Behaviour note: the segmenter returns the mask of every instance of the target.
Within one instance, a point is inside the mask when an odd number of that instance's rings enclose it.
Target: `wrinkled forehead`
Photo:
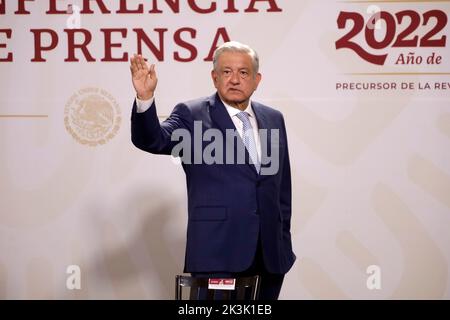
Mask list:
[[[218,67],[222,69],[226,68],[237,69],[252,69],[252,59],[251,55],[245,52],[235,51],[225,51],[219,56],[217,61]]]

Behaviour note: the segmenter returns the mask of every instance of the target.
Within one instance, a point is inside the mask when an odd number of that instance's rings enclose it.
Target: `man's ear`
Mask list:
[[[215,87],[217,88],[217,83],[218,79],[217,78],[218,76],[215,70],[213,69],[211,72],[211,77],[213,81]]]
[[[262,77],[261,73],[257,73],[255,77],[256,85],[255,89],[257,88],[262,78]]]

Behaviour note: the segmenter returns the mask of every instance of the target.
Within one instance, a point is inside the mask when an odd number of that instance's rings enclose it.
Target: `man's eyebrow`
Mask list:
[[[246,67],[241,67],[236,69],[239,71],[248,71],[252,68]],[[229,66],[224,66],[223,65],[222,70],[233,70],[233,68]]]

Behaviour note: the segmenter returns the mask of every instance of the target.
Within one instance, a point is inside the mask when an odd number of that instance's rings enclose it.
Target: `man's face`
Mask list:
[[[215,86],[218,91],[220,96],[224,102],[234,107],[241,109],[246,107],[251,96],[256,89],[261,79],[261,74],[255,72],[253,68],[252,59],[249,54],[241,52],[225,51],[219,57],[217,63],[217,70],[213,70],[211,74]]]

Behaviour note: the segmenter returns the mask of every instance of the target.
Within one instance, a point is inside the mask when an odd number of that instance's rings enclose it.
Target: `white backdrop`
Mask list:
[[[0,1],[0,60],[12,52],[14,61],[0,61],[0,298],[7,299],[117,299],[172,299],[174,275],[182,272],[187,217],[184,172],[168,158],[144,153],[131,144],[129,119],[134,95],[127,62],[105,62],[105,36],[101,29],[127,29],[127,38],[113,32],[113,57],[138,51],[135,28],[142,28],[157,46],[160,42],[154,28],[165,28],[163,61],[157,61],[145,45],[143,54],[157,64],[158,77],[157,102],[160,116],[168,115],[177,102],[211,94],[215,91],[210,78],[211,63],[203,60],[212,48],[217,28],[224,28],[231,39],[248,43],[260,54],[263,79],[254,99],[279,109],[286,116],[293,180],[293,205],[292,228],[294,250],[299,259],[287,276],[281,295],[282,299],[333,299],[450,298],[449,279],[450,239],[450,64],[449,45],[433,48],[385,48],[389,55],[384,66],[371,64],[349,49],[336,49],[335,42],[351,29],[351,22],[343,29],[338,29],[337,18],[341,11],[359,12],[368,21],[368,1],[262,1],[242,0],[235,4],[236,13],[225,13],[228,1],[195,1],[199,7],[207,8],[216,3],[216,12],[201,14],[189,8],[187,1],[181,1],[179,13],[173,13],[166,1],[156,1],[163,13],[117,14],[118,2],[104,1],[112,13],[103,15],[94,1],[91,7],[95,14],[81,14],[80,26],[93,36],[87,48],[96,61],[88,62],[80,50],[74,50],[79,62],[65,62],[68,52],[67,20],[71,14],[46,14],[50,1],[28,1],[25,5],[30,14],[16,14],[18,1]],[[399,2],[374,4],[392,14],[409,8],[421,14],[430,10],[450,11],[450,2]],[[32,62],[35,52],[35,38],[32,29],[52,29],[58,37],[57,47],[41,54],[46,62]],[[434,52],[443,58],[439,65],[395,65],[400,53],[426,56]],[[174,61],[174,52],[185,58],[192,53],[174,40],[174,35],[182,27],[196,30],[195,38],[185,31],[182,38],[197,49],[198,56],[191,62]],[[386,82],[398,84],[394,90],[340,90],[337,83]],[[69,290],[66,285],[67,266],[79,265],[81,273],[81,290]],[[381,288],[372,290],[367,287],[367,268],[372,265],[379,266]],[[146,13],[152,9],[152,1],[127,1],[129,9],[143,3]],[[436,24],[430,22],[429,27],[420,25],[414,34],[422,36]],[[434,38],[450,35],[450,28],[447,24]],[[413,82],[415,89],[400,90],[401,82]],[[58,9],[78,1],[60,0]],[[44,33],[43,46],[50,45],[50,33]],[[364,44],[363,31],[352,40]],[[266,12],[274,4],[283,11]],[[252,5],[259,12],[244,12]],[[12,29],[11,37],[1,30]],[[379,32],[387,32],[383,23]]]

